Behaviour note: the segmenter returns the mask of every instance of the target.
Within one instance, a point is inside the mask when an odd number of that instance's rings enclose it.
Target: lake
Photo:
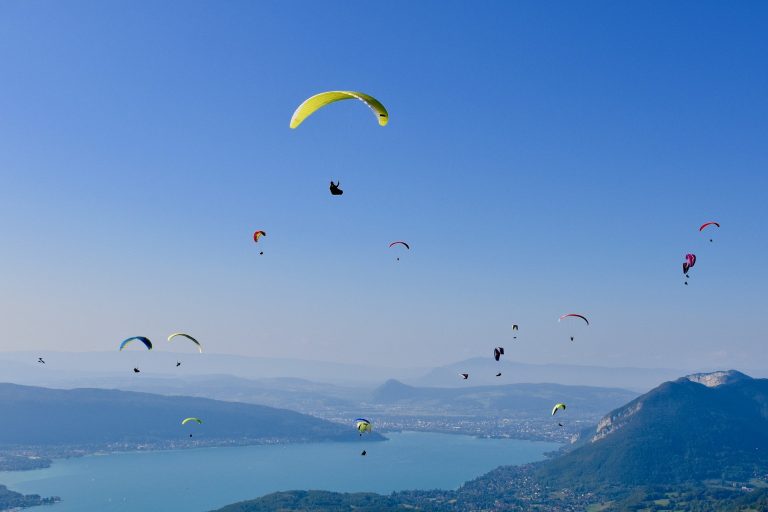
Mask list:
[[[50,468],[24,472],[0,472],[0,482],[20,493],[62,497],[62,502],[51,507],[36,507],[26,510],[51,512],[172,511],[204,512],[234,502],[253,498],[279,490],[312,489],[353,492],[368,491],[383,493],[408,489],[452,489],[500,465],[525,463],[543,459],[543,453],[556,449],[559,445],[554,443],[501,439],[480,439],[469,436],[429,433],[406,432],[386,434],[389,440],[384,442],[368,442],[363,438],[357,443],[324,443],[192,449],[186,450],[123,453],[56,460]],[[359,455],[364,448],[368,456]]]

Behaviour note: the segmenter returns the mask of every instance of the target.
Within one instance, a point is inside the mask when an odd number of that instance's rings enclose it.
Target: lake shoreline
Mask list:
[[[257,446],[296,445],[323,443],[356,443],[356,437],[348,440],[317,440],[309,439],[303,440],[271,438],[252,440],[248,439],[234,440],[213,439],[207,440],[196,439],[193,443],[185,440],[179,442],[169,441],[150,443],[112,443],[90,447],[82,446],[50,447],[24,447],[4,448],[4,453],[0,457],[0,472],[32,471],[51,467],[52,463],[57,461],[90,456],[100,456],[144,452],[164,452],[214,448]],[[368,439],[372,442],[383,442],[389,440],[381,434]]]
[[[389,442],[373,444],[357,436],[356,442],[306,443],[217,447],[110,453],[94,453],[74,458],[55,459],[49,468],[29,471],[0,473],[0,481],[19,492],[62,497],[54,510],[62,512],[104,512],[138,510],[213,510],[231,503],[289,489],[315,488],[343,492],[373,492],[387,494],[397,491],[420,489],[455,489],[465,482],[501,465],[522,464],[545,459],[545,453],[559,447],[553,443],[507,440],[479,439],[470,436],[416,432],[389,433]],[[125,475],[142,474],[147,483],[139,487],[126,484]],[[362,450],[367,450],[367,456],[361,456]],[[202,486],[191,482],[205,482]]]

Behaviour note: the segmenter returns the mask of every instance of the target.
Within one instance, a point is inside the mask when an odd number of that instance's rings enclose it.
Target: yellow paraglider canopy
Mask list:
[[[361,435],[366,432],[372,432],[372,426],[369,420],[363,418],[359,418],[355,420],[355,428],[359,431]]]
[[[353,99],[358,99],[367,105],[374,113],[377,117],[380,126],[385,126],[388,122],[388,113],[385,107],[377,100],[371,96],[361,92],[349,91],[328,91],[313,96],[304,101],[296,110],[293,115],[290,122],[290,128],[294,129],[300,125],[305,119],[321,108],[331,103],[344,100]]]

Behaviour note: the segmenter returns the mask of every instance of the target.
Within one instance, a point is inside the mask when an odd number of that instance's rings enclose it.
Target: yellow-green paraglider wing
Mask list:
[[[552,412],[553,417],[557,412],[557,411],[566,409],[566,404],[562,403],[558,403],[553,407]]]
[[[200,424],[204,423],[198,418],[194,417],[190,417],[183,420],[182,420],[181,424],[184,425],[189,422],[191,422],[193,421],[199,424]]]
[[[178,336],[186,338],[191,341],[196,345],[199,352],[200,353],[204,352],[203,351],[202,346],[199,341],[190,335],[185,333],[174,333],[170,335],[169,335],[167,339],[170,342],[173,338]]]
[[[353,99],[358,99],[367,105],[374,113],[378,119],[379,125],[384,126],[388,123],[388,113],[385,107],[376,99],[362,92],[348,91],[328,91],[313,96],[304,101],[296,110],[293,115],[290,122],[290,128],[294,129],[300,125],[305,119],[321,108],[331,103],[344,100]]]

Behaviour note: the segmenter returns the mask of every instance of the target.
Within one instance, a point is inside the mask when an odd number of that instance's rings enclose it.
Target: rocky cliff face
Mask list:
[[[590,438],[590,442],[595,442],[617,431],[627,424],[633,416],[643,409],[644,401],[648,395],[644,395],[621,408],[613,411],[601,419],[598,424],[594,435]],[[750,377],[740,372],[733,370],[719,371],[708,373],[691,374],[678,380],[683,381],[687,380],[693,382],[712,388],[730,384],[745,380],[750,380]]]
[[[702,373],[689,375],[684,378],[686,379],[713,388],[723,385],[728,384],[751,378],[740,372],[733,370],[728,371],[719,371],[708,373]]]
[[[595,435],[590,440],[590,442],[595,442],[618,430],[628,422],[630,418],[642,409],[643,405],[643,401],[637,400],[620,409],[612,412],[601,419],[597,426]]]

